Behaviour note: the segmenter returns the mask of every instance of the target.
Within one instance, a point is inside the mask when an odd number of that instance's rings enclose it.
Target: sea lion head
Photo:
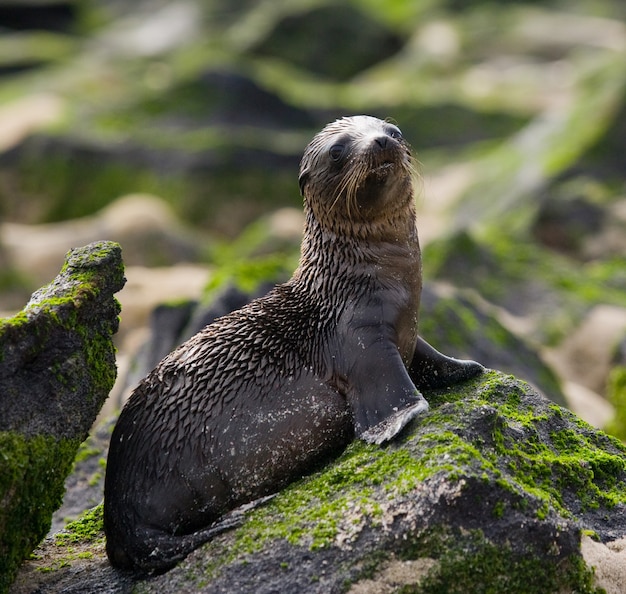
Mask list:
[[[323,227],[331,228],[339,226],[345,231],[342,221],[366,223],[374,223],[381,219],[390,220],[396,212],[406,212],[407,205],[413,201],[413,184],[414,170],[411,149],[398,127],[391,123],[369,116],[362,115],[342,118],[329,124],[315,136],[305,150],[300,166],[299,183],[305,206]]]

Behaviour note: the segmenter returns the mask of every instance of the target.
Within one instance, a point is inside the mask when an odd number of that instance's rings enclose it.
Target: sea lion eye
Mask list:
[[[402,139],[403,136],[401,131],[397,126],[393,125],[388,125],[386,129],[386,131],[389,135],[390,136],[395,139],[398,140]]]
[[[337,162],[340,160],[343,155],[346,147],[342,144],[334,144],[329,150],[329,155],[332,161]]]

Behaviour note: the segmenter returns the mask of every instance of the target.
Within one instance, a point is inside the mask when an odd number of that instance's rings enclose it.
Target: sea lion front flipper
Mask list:
[[[390,342],[386,347],[380,344],[369,350],[367,357],[360,358],[353,369],[352,387],[346,396],[352,413],[355,433],[358,437],[370,443],[380,444],[391,439],[400,432],[402,428],[420,413],[428,410],[428,403],[412,382],[395,345]]]
[[[467,380],[483,372],[485,368],[480,364],[472,360],[460,360],[442,354],[420,337],[418,337],[413,358],[409,367],[409,374],[412,380],[419,389],[433,389],[445,387]]]
[[[379,445],[390,440],[394,437],[414,418],[422,412],[426,412],[429,408],[428,402],[420,395],[420,399],[415,403],[408,406],[394,413],[382,421],[360,434],[359,438],[369,443]]]

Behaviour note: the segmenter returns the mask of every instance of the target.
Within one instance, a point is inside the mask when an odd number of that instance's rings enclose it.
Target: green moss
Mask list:
[[[626,502],[626,491],[620,478],[626,469],[626,448],[591,427],[567,411],[555,406],[550,406],[543,412],[539,413],[528,405],[524,406],[518,399],[522,392],[510,391],[504,403],[499,395],[501,391],[496,380],[484,388],[481,395],[488,402],[497,405],[498,417],[494,416],[494,422],[492,431],[493,443],[487,448],[483,447],[481,454],[500,468],[506,459],[507,470],[518,484],[538,494],[564,515],[570,515],[565,500],[572,497],[581,503],[580,511],[601,507],[612,508],[617,502]],[[565,416],[579,426],[579,431],[563,428]],[[613,445],[620,453],[610,453],[606,445]]]
[[[95,416],[114,383],[116,373],[114,348],[111,337],[116,328],[115,316],[119,313],[119,305],[113,300],[101,304],[109,310],[102,311],[99,325],[94,327],[93,304],[101,291],[119,290],[123,285],[123,268],[117,243],[104,242],[99,246],[72,252],[57,279],[36,293],[26,308],[14,317],[0,320],[0,359],[6,367],[16,355],[15,345],[19,345],[21,360],[37,360],[43,350],[56,348],[59,353],[58,364],[53,363],[41,370],[41,383],[50,391],[58,390],[84,398],[75,414],[81,414],[81,420],[70,419],[67,434],[77,436],[70,438],[41,435],[30,437],[10,432],[0,434],[0,515],[0,593],[7,588],[21,561],[26,558],[49,530],[52,514],[62,503],[65,479],[70,472],[81,442],[88,427],[82,428],[79,423],[89,422],[90,415]],[[59,351],[60,334],[71,336],[72,352]],[[86,448],[78,458],[90,455]]]
[[[414,487],[421,480],[433,472],[424,465],[417,464],[406,452],[391,452],[359,442],[354,442],[330,468],[306,478],[282,491],[272,503],[258,513],[237,536],[237,550],[251,552],[256,550],[269,539],[284,538],[295,544],[305,538],[312,549],[325,547],[332,543],[339,530],[336,519],[357,508],[371,517],[376,517],[379,504],[371,498],[371,487],[385,480],[387,490],[391,492],[404,492]]]
[[[385,448],[354,441],[334,463],[288,487],[263,507],[251,511],[245,524],[228,537],[228,547],[220,537],[207,544],[204,557],[212,561],[191,579],[212,580],[226,563],[245,562],[246,556],[281,539],[314,550],[357,540],[364,526],[381,524],[389,503],[408,498],[427,481],[443,480],[452,484],[458,479],[460,490],[469,481],[484,482],[489,496],[483,503],[492,514],[494,522],[507,521],[507,515],[523,513],[541,520],[556,512],[574,518],[586,508],[610,509],[616,502],[626,503],[624,481],[626,446],[593,429],[556,405],[529,400],[524,384],[494,371],[452,389],[428,393],[432,410],[416,421],[406,435]],[[491,542],[482,532],[442,524],[426,531],[416,530],[386,553],[367,554],[350,580],[374,577],[381,563],[392,553],[403,559],[432,558],[437,560],[423,581],[398,591],[426,594],[464,592],[503,592],[531,594],[564,590],[592,594],[592,575],[578,556],[561,558],[557,551],[543,553],[532,548],[523,554],[505,544]],[[67,526],[67,531],[56,538],[56,545],[66,549],[47,570],[69,564],[83,554],[85,542],[103,548],[101,505]],[[472,419],[481,424],[481,432],[472,430]],[[461,407],[466,423],[458,424]],[[577,509],[571,497],[581,502]]]
[[[87,485],[91,487],[95,486],[99,483],[103,476],[101,472],[95,472],[89,477]]]
[[[216,294],[226,286],[233,285],[245,293],[252,293],[263,283],[274,281],[284,280],[293,269],[293,262],[281,255],[273,255],[265,257],[261,257],[250,260],[244,260],[233,262],[227,266],[221,266],[212,276],[204,290],[203,300],[210,302],[214,299]]]
[[[45,556],[34,565],[36,570],[43,573],[50,573],[74,565],[77,560],[103,559],[105,554],[105,537],[103,529],[103,505],[101,504],[86,511],[76,520],[68,523],[62,531],[56,533],[53,538],[53,544],[48,545]],[[39,557],[33,556],[36,561]]]
[[[117,369],[115,365],[115,348],[111,341],[111,337],[103,334],[87,334],[83,332],[84,342],[85,346],[84,353],[85,359],[90,372],[93,389],[90,397],[94,398],[96,394],[108,394],[114,385],[117,374]]]
[[[208,259],[216,265],[217,269],[204,289],[203,300],[208,303],[214,299],[216,294],[226,286],[231,285],[246,293],[254,293],[262,283],[281,282],[290,277],[298,262],[300,248],[292,242],[282,242],[272,237],[265,219],[260,220],[248,225],[236,240],[216,243],[208,255]]]
[[[281,492],[265,507],[254,512],[244,526],[236,532],[236,545],[231,549],[210,556],[216,560],[206,569],[209,575],[225,563],[239,556],[256,551],[269,541],[276,539],[285,539],[294,544],[305,543],[313,550],[330,546],[340,532],[348,532],[367,518],[374,522],[379,521],[381,513],[380,503],[373,496],[373,487],[385,481],[385,489],[389,497],[405,493],[416,487],[422,480],[438,470],[437,465],[416,461],[406,450],[392,451],[355,441],[347,449],[340,458],[327,468],[291,485]],[[435,452],[442,447],[441,441],[437,436],[430,446],[435,461]]]
[[[54,535],[55,543],[59,546],[66,546],[71,544],[97,542],[104,543],[103,520],[103,505],[99,504],[93,508],[84,512],[78,519],[67,524],[64,530]]]
[[[446,416],[441,416],[441,408],[432,412],[434,424],[442,430],[452,422],[448,418],[457,416],[454,411],[461,407],[467,412],[468,406],[480,410],[484,423],[491,423],[491,438],[489,442],[474,443],[477,451],[473,462],[480,461],[481,467],[497,476],[501,473],[508,475],[519,488],[531,492],[564,515],[569,516],[567,500],[574,498],[581,503],[580,511],[602,507],[610,509],[620,502],[626,502],[626,491],[620,478],[626,469],[626,448],[578,419],[571,413],[555,405],[550,405],[540,412],[523,401],[523,383],[503,391],[501,376],[492,373],[482,385],[477,398],[461,398],[461,394],[445,405]],[[565,417],[579,427],[579,432],[563,426]],[[609,453],[608,444],[617,449],[616,453]],[[430,404],[436,407],[439,401],[434,397]]]
[[[420,333],[425,336],[434,337],[443,335],[447,345],[462,351],[468,343],[468,337],[473,332],[480,331],[480,322],[471,309],[457,299],[441,297],[427,315],[421,315],[420,322]]]
[[[100,454],[100,449],[90,444],[90,440],[86,439],[80,446],[74,461],[74,463],[78,463],[88,459],[89,458]]]
[[[190,189],[189,181],[173,175],[163,176],[158,173],[119,162],[103,162],[103,155],[86,152],[80,158],[81,166],[76,168],[76,155],[59,153],[47,155],[45,159],[34,154],[26,157],[20,162],[15,181],[21,192],[30,196],[41,197],[40,207],[43,211],[43,221],[60,221],[90,215],[103,208],[116,197],[131,193],[141,192],[159,195],[175,204],[181,195],[186,195]]]
[[[500,305],[513,312],[527,312],[538,294],[550,295],[550,307],[532,309],[534,315],[541,317],[541,323],[536,326],[540,341],[549,344],[559,340],[574,327],[589,307],[599,302],[621,305],[626,287],[626,259],[617,257],[607,262],[580,263],[545,249],[523,233],[504,233],[501,227],[486,228],[479,236],[464,232],[452,237],[430,243],[424,250],[424,278],[450,280],[456,285],[475,289],[484,299]]]
[[[0,40],[0,67],[12,69],[21,66],[27,68],[37,64],[42,64],[54,62],[67,58],[75,54],[78,49],[75,41],[66,35],[43,31],[23,31],[19,33],[5,33]]]
[[[468,592],[475,594],[495,594],[503,592],[510,594],[543,594],[553,592],[569,591],[584,594],[601,593],[593,585],[593,574],[579,557],[567,558],[558,563],[551,556],[529,553],[521,557],[506,546],[497,546],[489,542],[478,529],[462,533],[444,527],[425,533],[405,548],[403,558],[414,559],[422,556],[435,557],[438,561],[420,583],[401,587],[398,591],[404,594],[464,594]]]
[[[506,506],[504,502],[500,501],[501,502],[497,502],[493,509],[493,513],[494,517],[499,519],[503,517],[506,509]]]
[[[0,337],[4,327],[24,325],[24,331],[29,332],[27,325],[33,315],[48,316],[50,321],[43,331],[56,327],[61,327],[81,338],[83,345],[82,353],[89,371],[91,384],[93,388],[89,397],[93,398],[96,393],[107,395],[116,380],[115,348],[110,337],[116,329],[110,319],[104,319],[104,326],[94,330],[91,317],[81,315],[80,309],[83,304],[97,299],[106,273],[109,286],[122,288],[124,281],[124,268],[120,257],[116,267],[111,267],[105,274],[102,268],[106,259],[114,256],[114,252],[120,250],[120,245],[110,242],[102,242],[98,245],[92,246],[88,249],[74,252],[64,263],[60,274],[68,279],[60,296],[56,295],[55,282],[40,290],[41,298],[31,304],[16,316],[6,320],[0,320]],[[121,309],[119,302],[112,296],[111,301],[118,314]]]
[[[81,145],[81,139],[70,140],[71,146],[67,151],[57,151],[43,157],[38,145],[23,153],[14,170],[6,174],[19,194],[31,197],[41,222],[59,221],[92,215],[105,207],[117,197],[134,193],[156,194],[167,201],[181,218],[198,226],[204,225],[215,228],[215,215],[228,211],[228,223],[236,222],[231,232],[238,232],[245,223],[262,213],[281,206],[301,206],[293,168],[275,168],[270,172],[265,168],[250,163],[244,168],[237,166],[243,152],[268,151],[267,130],[260,129],[251,135],[244,131],[240,137],[232,129],[216,133],[215,126],[195,126],[190,130],[163,130],[162,124],[133,107],[126,121],[117,122],[119,115],[116,111],[111,121],[94,121],[81,115],[81,128],[90,128],[91,141],[103,147],[94,149]],[[132,163],[122,154],[109,149],[128,139],[130,122],[134,144],[139,152],[145,149],[166,164],[173,153],[179,156],[169,167],[155,167],[138,159]],[[282,139],[280,132],[273,132],[277,159],[285,159],[283,152],[293,155],[295,163],[307,140],[299,137]],[[206,160],[207,168],[196,167],[190,172],[189,163]],[[235,209],[235,218],[232,217],[233,205],[245,207]],[[58,135],[63,136],[67,131],[61,130]],[[288,145],[284,152],[281,144]]]
[[[61,504],[65,489],[64,482],[71,469],[72,461],[79,445],[79,440],[62,440],[46,436],[38,436],[29,438],[13,433],[1,432],[0,437],[0,492],[3,496],[3,502],[0,510],[0,592],[6,592],[22,560],[27,557],[49,530],[52,514]],[[4,497],[16,491],[22,493],[21,497]]]
[[[613,405],[615,409],[615,417],[607,424],[606,431],[626,442],[626,366],[618,366],[611,371],[608,382],[607,396],[609,400]]]
[[[63,568],[72,566],[78,560],[87,560],[104,557],[105,541],[103,526],[103,505],[99,504],[93,508],[85,511],[77,520],[68,523],[63,530],[54,534],[53,543],[48,549],[45,558],[45,564],[39,564],[35,566],[36,570],[43,573],[55,572]]]
[[[259,550],[269,543],[281,539],[313,550],[355,540],[364,526],[381,523],[388,503],[407,497],[425,482],[445,475],[446,482],[460,481],[460,489],[468,481],[484,482],[492,499],[485,503],[492,510],[494,521],[506,521],[508,514],[521,512],[541,520],[556,512],[573,519],[593,508],[609,511],[618,503],[626,503],[626,446],[597,431],[558,406],[529,399],[525,384],[494,371],[451,389],[427,394],[432,409],[419,419],[406,437],[382,448],[354,441],[332,465],[288,487],[264,507],[251,512],[248,521],[236,531],[234,545],[226,550],[217,540],[207,545],[212,564],[205,568],[207,580],[216,575],[223,565]],[[434,557],[441,561],[422,585],[406,592],[546,592],[565,584],[580,592],[593,592],[590,573],[577,557],[555,562],[556,557],[531,550],[524,556],[500,544],[490,542],[479,533],[455,532],[443,526],[438,536],[423,535],[402,549],[405,558]],[[480,423],[482,429],[473,432],[471,421],[458,426],[460,417]]]

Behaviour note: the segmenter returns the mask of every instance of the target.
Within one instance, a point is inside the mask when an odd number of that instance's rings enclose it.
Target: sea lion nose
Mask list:
[[[380,148],[385,149],[387,146],[389,137],[385,135],[382,135],[375,138],[374,141]]]

